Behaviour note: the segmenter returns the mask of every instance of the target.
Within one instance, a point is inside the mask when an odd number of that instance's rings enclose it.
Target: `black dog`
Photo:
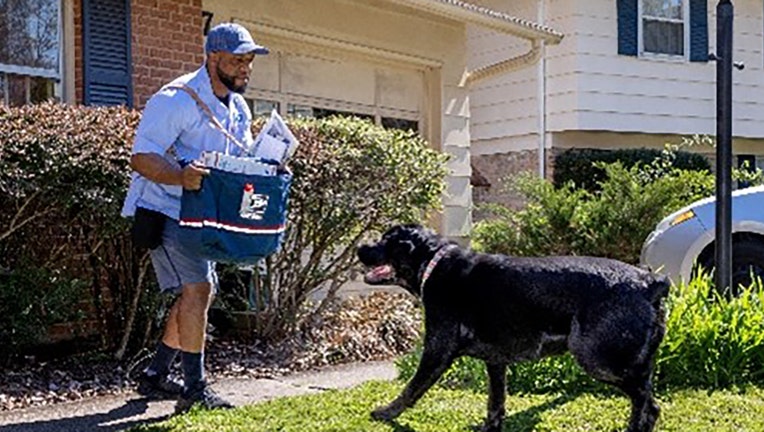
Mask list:
[[[488,415],[482,431],[501,431],[505,413],[506,365],[517,361],[537,359],[570,351],[581,366],[591,377],[621,389],[631,399],[632,409],[628,432],[652,432],[660,410],[653,397],[651,379],[655,353],[664,335],[665,321],[662,300],[668,293],[669,283],[667,279],[619,261],[590,257],[561,257],[527,258],[482,254],[464,250],[418,225],[404,225],[390,228],[377,244],[361,246],[358,251],[360,261],[372,269],[364,276],[367,284],[395,284],[422,298],[425,312],[424,350],[416,373],[399,396],[391,403],[374,411],[371,415],[378,420],[392,420],[417,401],[439,378],[458,356],[468,355],[485,361],[489,379]]]

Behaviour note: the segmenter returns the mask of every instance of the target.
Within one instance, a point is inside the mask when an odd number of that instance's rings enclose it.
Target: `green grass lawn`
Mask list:
[[[368,413],[375,407],[390,401],[398,394],[403,384],[396,381],[367,383],[354,389],[281,399],[228,411],[207,412],[193,411],[183,416],[178,416],[162,423],[141,426],[133,430],[142,432],[199,431],[361,432],[439,432],[472,431],[471,426],[478,425],[486,412],[486,396],[478,393],[432,388],[415,407],[405,412],[394,425],[372,421]],[[504,432],[544,431],[608,431],[623,430],[628,419],[629,405],[626,398],[614,395],[584,393],[577,395],[558,394],[509,396],[507,400],[507,415]],[[764,389],[752,387],[736,391],[682,390],[658,395],[662,412],[656,431],[706,432],[711,431],[744,431],[759,432],[764,430]]]

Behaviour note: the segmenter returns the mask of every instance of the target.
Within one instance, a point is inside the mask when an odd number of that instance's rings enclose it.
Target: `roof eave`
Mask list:
[[[547,44],[557,44],[563,39],[563,34],[545,26],[515,17],[483,7],[464,2],[460,0],[387,0],[392,2],[447,18],[485,27],[500,32],[535,41],[543,40]]]

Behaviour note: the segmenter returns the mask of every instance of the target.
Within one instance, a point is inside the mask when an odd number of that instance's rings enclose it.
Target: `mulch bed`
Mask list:
[[[211,338],[207,345],[205,357],[207,373],[211,380],[223,377],[245,376],[255,378],[273,377],[339,363],[390,359],[410,351],[418,340],[422,326],[420,310],[411,297],[404,294],[374,293],[367,296],[351,298],[325,311],[310,329],[296,334],[277,344],[247,343],[231,339]],[[90,397],[132,391],[135,386],[134,378],[146,362],[137,360],[150,354],[147,349],[142,357],[140,353],[130,362],[118,362],[105,355],[71,358],[42,363],[30,359],[26,364],[2,371],[0,378],[0,411],[5,411],[79,400]]]

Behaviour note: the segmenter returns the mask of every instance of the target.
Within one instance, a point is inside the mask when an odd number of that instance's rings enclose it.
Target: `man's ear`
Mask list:
[[[207,63],[216,67],[220,59],[220,54],[216,52],[211,52],[207,54]]]

